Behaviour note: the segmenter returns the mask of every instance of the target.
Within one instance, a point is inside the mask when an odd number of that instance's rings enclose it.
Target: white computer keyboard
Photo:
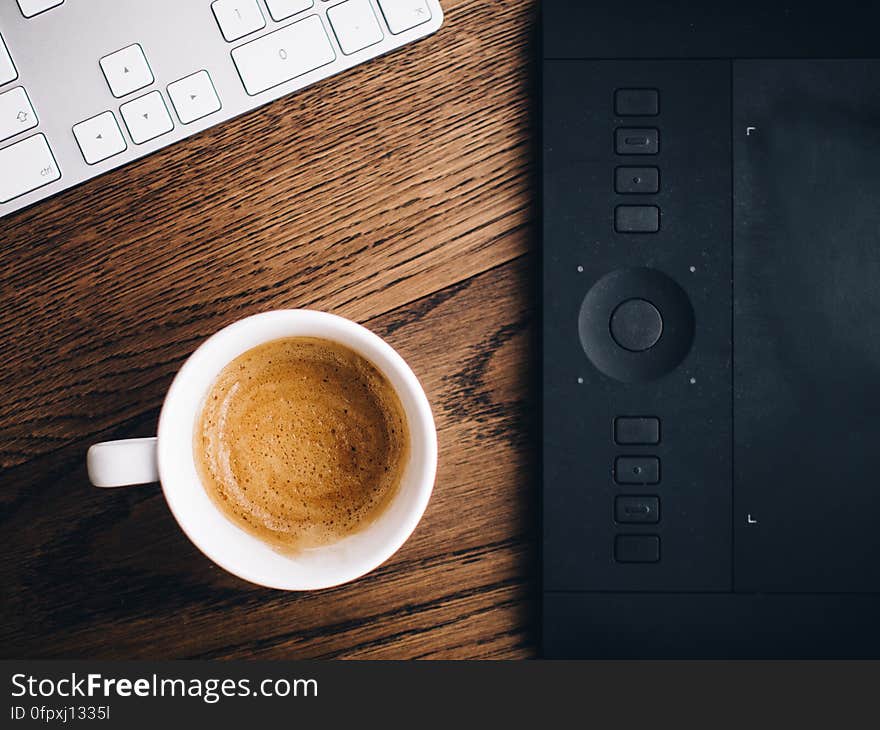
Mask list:
[[[263,104],[436,31],[443,22],[442,11],[436,0],[95,0],[0,0],[0,218],[6,215]]]

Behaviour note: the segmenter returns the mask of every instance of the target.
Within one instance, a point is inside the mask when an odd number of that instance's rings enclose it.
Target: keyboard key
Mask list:
[[[265,27],[266,22],[256,0],[215,0],[211,6],[221,31],[226,41],[231,42],[257,31]]]
[[[40,133],[13,145],[0,150],[0,203],[4,203],[59,179],[61,175],[45,136]]]
[[[0,86],[16,79],[18,74],[5,44],[2,36],[0,36]]]
[[[427,3],[423,0],[379,0],[379,3],[392,34],[398,34],[429,21],[432,16]]]
[[[174,125],[160,92],[154,91],[142,97],[122,105],[120,109],[126,125],[135,144],[142,144],[171,131]]]
[[[248,94],[254,95],[316,69],[332,62],[336,56],[319,17],[314,15],[232,50],[232,56]]]
[[[168,93],[180,120],[183,124],[187,124],[216,112],[221,109],[221,103],[214,86],[207,71],[203,70],[172,83],[168,87]]]
[[[280,21],[313,7],[313,0],[266,0],[267,7],[273,20]]]
[[[17,87],[0,94],[0,142],[38,125],[38,119],[23,87]]]
[[[141,46],[137,44],[133,44],[101,59],[100,64],[111,91],[115,97],[120,98],[153,83],[154,78]]]
[[[64,0],[18,0],[18,4],[23,15],[27,18],[32,17],[49,9],[63,4]]]
[[[127,145],[114,115],[110,110],[73,126],[73,132],[85,160],[90,165],[100,162],[126,150]]]
[[[327,14],[343,53],[349,55],[381,41],[384,35],[377,19],[368,0],[348,0],[347,2],[334,6],[328,10]]]

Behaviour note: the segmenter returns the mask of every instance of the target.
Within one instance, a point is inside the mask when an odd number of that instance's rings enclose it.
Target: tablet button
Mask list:
[[[659,169],[655,167],[618,167],[615,172],[615,191],[619,194],[653,194],[659,192]]]
[[[619,233],[657,233],[660,228],[660,209],[656,206],[618,206],[615,210],[615,231]]]
[[[615,141],[617,154],[624,155],[656,155],[659,151],[659,131],[655,128],[621,128],[616,131]]]
[[[614,423],[614,440],[617,445],[655,445],[660,443],[660,419],[655,417],[618,417]]]
[[[619,116],[655,116],[659,114],[659,94],[657,90],[651,89],[618,89],[615,93],[615,113]]]
[[[658,536],[652,535],[618,535],[615,540],[615,561],[623,563],[654,563],[660,561],[660,540]]]
[[[660,460],[656,457],[633,457],[618,457],[615,462],[615,481],[619,484],[656,484],[660,482]]]
[[[660,509],[659,498],[654,496],[620,496],[615,499],[615,522],[622,524],[654,524],[659,522],[660,516]]]
[[[621,347],[632,352],[642,352],[650,349],[659,341],[663,331],[663,322],[661,314],[653,304],[643,299],[630,299],[620,304],[613,312],[610,321],[610,331],[615,342]]]

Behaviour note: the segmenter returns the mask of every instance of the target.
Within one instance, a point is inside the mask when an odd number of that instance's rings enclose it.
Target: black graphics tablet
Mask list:
[[[880,11],[872,4],[585,2],[542,2],[543,414],[543,648],[547,657],[880,657],[880,35]]]

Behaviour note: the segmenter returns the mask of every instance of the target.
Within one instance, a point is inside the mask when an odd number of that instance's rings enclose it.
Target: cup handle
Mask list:
[[[159,481],[157,457],[157,438],[151,437],[97,443],[90,447],[87,453],[87,469],[90,482],[96,487],[107,488],[137,485]]]

